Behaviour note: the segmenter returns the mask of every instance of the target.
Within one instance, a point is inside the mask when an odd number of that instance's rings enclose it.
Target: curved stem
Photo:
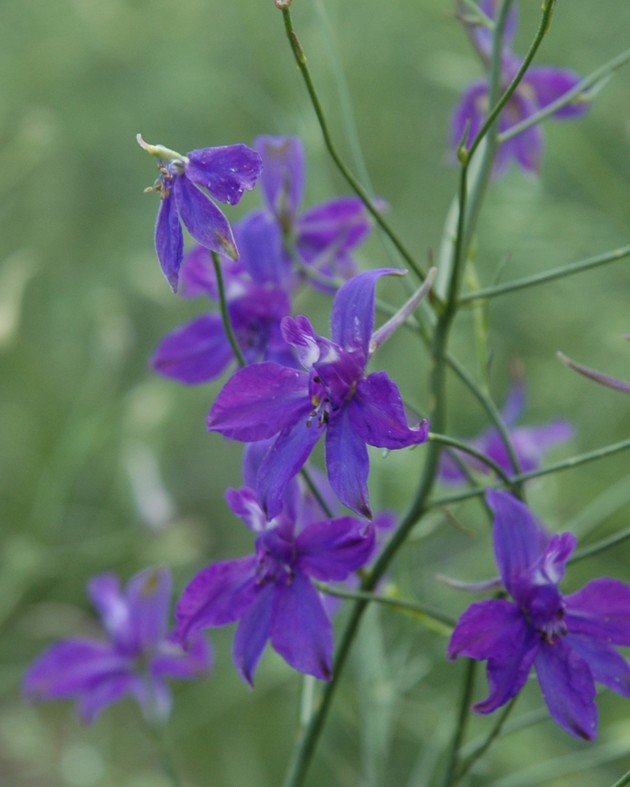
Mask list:
[[[246,361],[233,331],[225,294],[225,290],[223,276],[219,256],[214,250],[211,254],[217,282],[220,310],[223,324],[229,343],[240,366],[243,367],[247,365]]]
[[[494,741],[500,734],[505,723],[513,708],[518,697],[514,697],[508,704],[498,718],[493,728],[482,743],[464,760],[456,771],[452,783],[452,787],[458,783],[491,746]]]
[[[508,486],[512,486],[513,484],[510,478],[498,464],[484,453],[458,440],[442,435],[430,431],[428,439],[433,440],[457,449],[474,457],[492,469],[499,478]]]
[[[444,787],[452,787],[455,773],[458,761],[457,755],[463,739],[467,721],[469,717],[469,706],[471,701],[477,662],[469,658],[466,667],[460,702],[457,722],[451,743],[449,756],[447,762],[447,768],[442,783]]]

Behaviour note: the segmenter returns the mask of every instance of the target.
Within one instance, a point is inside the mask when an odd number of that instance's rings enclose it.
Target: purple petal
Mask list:
[[[26,696],[32,700],[65,699],[81,694],[100,682],[129,673],[131,669],[131,660],[115,651],[110,644],[87,640],[64,640],[49,647],[30,665],[24,677],[23,690]]]
[[[254,674],[270,633],[272,612],[272,603],[275,592],[275,586],[272,582],[262,588],[254,602],[241,619],[235,635],[233,647],[233,657],[234,663],[240,675],[249,685],[253,686]]]
[[[139,676],[130,686],[130,691],[140,706],[144,717],[150,724],[164,723],[170,714],[173,702],[172,693],[169,687],[162,679],[151,674]]]
[[[491,599],[474,603],[466,610],[459,620],[453,633],[448,648],[448,658],[454,659],[461,655],[482,660],[493,658],[497,660],[506,660],[513,655],[514,643],[523,637],[524,618],[517,605],[509,601],[500,599]]]
[[[329,680],[332,676],[332,657],[333,645],[332,626],[323,606],[320,596],[309,580],[300,573],[296,573],[288,583],[276,585],[273,603],[270,637],[273,648],[295,669],[323,680]]]
[[[514,158],[519,165],[527,172],[534,172],[538,170],[543,148],[543,138],[541,128],[536,125],[522,132],[512,139],[502,144],[498,151],[505,159]],[[508,102],[501,115],[500,122],[500,131],[505,131],[534,114],[537,110],[535,103],[528,98],[523,91],[517,89]],[[498,158],[499,166],[502,164]]]
[[[529,69],[523,81],[535,92],[535,101],[539,109],[543,109],[560,98],[566,93],[576,87],[582,78],[579,74],[570,70],[548,67],[534,67]],[[579,116],[585,113],[589,107],[589,103],[577,99],[553,113],[553,117],[560,118],[569,118]]]
[[[306,575],[322,581],[338,581],[345,580],[349,574],[366,563],[372,553],[374,545],[374,529],[350,517],[344,517],[338,519],[317,522],[306,527],[296,540],[297,568]]]
[[[424,418],[416,428],[410,428],[407,423],[401,396],[398,388],[385,372],[376,372],[358,382],[355,396],[349,406],[350,417],[353,427],[369,445],[391,449],[398,449],[425,442],[428,436],[429,422]]]
[[[583,635],[602,642],[617,645],[630,646],[630,585],[610,578],[601,578],[592,581],[576,592],[564,597],[566,612],[566,623],[570,633]]]
[[[473,82],[463,94],[452,115],[450,137],[452,150],[456,150],[463,138],[464,133],[468,124],[467,136],[463,141],[468,148],[476,137],[488,112],[488,84],[484,82]]]
[[[292,224],[295,218],[302,198],[305,169],[305,157],[301,141],[296,137],[259,136],[253,144],[263,160],[263,168],[261,186],[265,200],[270,210],[282,221]]]
[[[140,682],[140,678],[131,673],[113,675],[90,687],[78,699],[78,712],[83,721],[91,724],[106,707],[117,702],[129,693],[135,694],[134,690]]]
[[[542,642],[535,659],[535,666],[542,693],[553,720],[570,734],[591,741],[596,737],[597,725],[597,709],[595,703],[595,687],[593,677],[586,662],[560,638],[552,645]]]
[[[494,551],[500,574],[505,586],[511,594],[514,582],[523,575],[527,575],[529,571],[538,561],[549,541],[548,536],[525,505],[508,493],[489,490],[486,494],[486,501],[495,514],[494,525]]]
[[[510,388],[501,412],[502,417],[507,427],[513,427],[519,419],[524,409],[526,396],[525,393],[525,386],[521,377],[518,377]]]
[[[252,442],[266,439],[296,423],[306,427],[306,422],[312,407],[308,394],[308,374],[302,371],[288,368],[273,362],[261,362],[239,369],[227,382],[217,397],[208,417],[207,424],[208,431],[216,431],[231,439]]]
[[[281,330],[285,341],[295,349],[297,355],[301,365],[306,369],[310,370],[319,359],[321,354],[321,338],[315,332],[310,322],[306,316],[302,315],[298,315],[295,317],[287,316],[282,319],[281,326]]]
[[[228,488],[225,494],[225,499],[233,513],[244,521],[248,528],[254,532],[259,533],[265,530],[268,524],[267,519],[259,503],[256,495],[252,489],[247,487],[243,487],[239,489]]]
[[[269,449],[257,475],[256,490],[269,519],[273,518],[279,514],[283,506],[285,493],[289,483],[304,465],[315,444],[323,432],[316,422],[308,425],[306,418],[295,421],[293,425],[283,429]]]
[[[493,712],[514,697],[522,688],[525,684],[538,649],[538,642],[534,633],[528,629],[526,639],[520,643],[520,647],[516,650],[510,659],[503,661],[492,659],[488,661],[486,673],[489,686],[489,694],[486,699],[475,704],[471,707],[476,713],[487,714]]]
[[[522,471],[529,472],[538,468],[547,450],[555,445],[570,440],[574,433],[574,429],[570,424],[564,421],[556,421],[541,426],[531,427],[519,427],[512,430],[510,437]],[[479,442],[478,447],[498,464],[507,472],[513,472],[512,463],[504,443],[497,431],[493,429],[485,434]]]
[[[233,259],[239,257],[229,223],[223,214],[202,191],[184,176],[179,176],[173,179],[173,190],[179,215],[182,221],[192,236],[198,243],[212,251],[224,254]]]
[[[218,302],[218,291],[215,272],[210,253],[204,246],[196,245],[185,254],[180,271],[180,295],[191,298],[202,296],[208,297]],[[238,262],[231,261],[225,258],[221,264],[231,263],[238,266]],[[226,273],[226,266],[223,270],[224,278]]]
[[[151,367],[157,374],[190,385],[205,383],[218,378],[234,358],[233,351],[227,339],[221,318],[216,315],[204,315],[180,327],[165,336],[156,349],[151,360]]]
[[[371,223],[368,218],[362,201],[354,197],[343,197],[320,204],[304,212],[297,221],[295,233],[297,248],[306,261],[312,262],[327,250],[336,256],[342,256],[363,241],[371,229]]]
[[[233,205],[239,202],[244,192],[252,190],[255,186],[262,169],[262,162],[257,152],[242,143],[223,147],[206,148],[194,150],[188,153],[185,173],[187,178],[207,189],[213,197],[221,202]]]
[[[87,588],[88,595],[93,605],[98,612],[105,629],[111,638],[115,642],[119,649],[128,652],[134,650],[134,634],[128,602],[121,589],[118,577],[110,572],[90,578]]]
[[[249,214],[235,225],[234,231],[240,254],[240,260],[254,282],[284,284],[290,282],[292,274],[291,269],[291,260],[283,249],[281,232],[277,222],[267,211],[258,210]]]
[[[148,568],[137,574],[129,581],[126,593],[129,609],[130,623],[133,633],[135,645],[140,652],[157,646],[164,638],[167,630],[172,586],[171,572],[165,567]]]
[[[361,350],[365,359],[369,357],[369,344],[373,329],[375,294],[376,281],[383,275],[401,275],[401,270],[384,268],[373,270],[360,274],[344,284],[337,293],[333,302],[331,318],[331,335],[333,341],[347,351]]]
[[[184,590],[176,608],[176,626],[175,637],[178,642],[185,643],[196,632],[208,627],[219,626],[232,622],[241,617],[253,602],[258,591],[255,572],[257,560],[255,556],[248,556],[243,558],[216,563],[206,567],[194,577]]]
[[[326,441],[326,465],[331,486],[341,502],[360,515],[371,518],[367,481],[369,473],[369,458],[365,441],[356,430],[352,422],[350,407],[344,407],[328,425]]]
[[[630,697],[630,664],[618,653],[611,647],[604,643],[587,637],[569,633],[564,639],[567,646],[576,652],[587,664],[595,680],[603,684],[613,691],[624,696]]]
[[[151,675],[157,678],[193,679],[201,676],[208,672],[212,664],[212,651],[206,639],[202,634],[191,638],[185,651],[179,644],[166,639],[161,643],[156,653],[151,660],[149,667]]]
[[[162,270],[173,291],[177,291],[179,272],[183,257],[183,235],[180,223],[175,199],[171,193],[165,198],[161,198],[155,229],[155,247]]]

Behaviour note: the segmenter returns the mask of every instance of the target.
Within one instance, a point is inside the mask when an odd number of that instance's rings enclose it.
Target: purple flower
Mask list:
[[[266,231],[259,226],[255,219],[247,218],[235,225],[234,231],[241,254],[238,261],[223,259],[221,263],[228,311],[234,335],[247,362],[258,360],[271,360],[287,366],[296,366],[294,354],[283,338],[280,327],[281,319],[290,313],[291,306],[285,284],[281,258],[266,240]],[[220,376],[234,359],[234,353],[226,335],[222,319],[218,314],[205,314],[178,328],[162,339],[151,360],[152,367],[157,373],[189,385],[208,382]],[[210,253],[204,247],[196,247],[185,256],[181,271],[182,294],[189,297],[205,295],[214,302],[218,301],[217,283]]]
[[[332,341],[317,335],[306,316],[286,317],[281,321],[285,340],[294,347],[305,371],[287,368],[271,361],[254,364],[238,370],[220,392],[209,414],[207,428],[234,440],[253,442],[274,438],[257,474],[256,487],[265,511],[271,518],[280,512],[287,484],[301,469],[319,438],[326,432],[326,463],[330,482],[338,498],[353,511],[370,517],[367,483],[369,464],[367,445],[395,449],[425,442],[428,434],[428,421],[422,420],[416,429],[408,427],[400,392],[384,371],[365,375],[365,369],[373,352],[393,329],[391,321],[373,335],[375,284],[380,275],[400,273],[394,270],[381,269],[364,273],[347,282],[338,292],[333,303],[331,321]],[[404,316],[393,320],[400,323]]]
[[[499,117],[498,133],[504,132],[548,106],[560,98],[580,82],[581,77],[573,71],[551,67],[530,67]],[[488,84],[486,80],[472,82],[454,110],[451,126],[451,144],[454,149],[460,144],[468,123],[467,146],[476,137],[488,114]],[[498,149],[493,174],[498,175],[504,171],[511,159],[527,172],[536,171],[539,167],[543,146],[542,131],[538,125],[534,125],[502,144]],[[492,36],[491,27],[500,3],[495,0],[485,0],[479,5],[486,18],[484,23],[479,19],[464,18],[472,42],[487,69],[492,48]],[[513,7],[507,21],[502,60],[501,88],[505,90],[518,71],[521,61],[509,51],[509,45],[516,26],[516,12]],[[576,99],[554,112],[552,116],[559,119],[577,117],[586,112],[588,105],[583,101]]]
[[[239,621],[233,645],[233,657],[236,668],[245,681],[253,685],[254,674],[267,641],[294,669],[328,681],[332,674],[333,631],[322,598],[311,580],[343,581],[370,558],[374,544],[373,526],[349,517],[311,521],[311,506],[301,507],[298,486],[295,481],[288,487],[285,508],[271,521],[262,510],[253,491],[246,487],[228,490],[226,498],[232,510],[257,534],[255,555],[208,565],[186,587],[176,609],[177,635],[184,644],[199,630]]]
[[[530,472],[538,468],[546,452],[555,445],[568,440],[573,436],[573,428],[568,422],[560,420],[551,422],[540,426],[526,427],[515,426],[523,410],[525,402],[524,385],[520,379],[513,384],[502,411],[502,417],[508,429],[514,451],[523,472]],[[440,461],[439,474],[440,480],[446,483],[464,483],[467,478],[459,463],[477,472],[488,473],[489,469],[487,465],[468,454],[450,450],[443,453]],[[515,471],[504,443],[498,431],[493,427],[484,431],[477,437],[467,441],[473,447],[485,454],[509,474]],[[457,455],[457,462],[452,456]]]
[[[154,186],[147,191],[158,191],[162,197],[155,230],[155,246],[162,269],[174,292],[177,288],[180,267],[183,257],[183,235],[180,221],[184,224],[193,238],[207,249],[224,254],[234,259],[239,256],[230,226],[224,215],[199,187],[206,189],[212,197],[220,202],[232,205],[239,203],[244,191],[252,190],[261,171],[261,160],[256,152],[244,144],[194,150],[183,156],[160,145],[150,145],[137,135],[139,145],[158,159],[159,176]]]
[[[88,585],[88,593],[100,616],[110,641],[91,639],[71,639],[58,642],[42,653],[29,668],[24,679],[23,691],[30,700],[76,699],[78,713],[84,721],[91,722],[109,705],[129,694],[138,702],[147,720],[152,722],[165,719],[170,712],[172,697],[165,678],[190,679],[204,675],[210,667],[211,659],[209,648],[202,636],[192,639],[187,653],[166,634],[171,591],[171,576],[167,568],[149,568],[134,576],[122,592],[116,575],[104,574],[92,578]]]
[[[300,206],[304,192],[305,162],[304,150],[300,141],[297,137],[260,136],[255,140],[254,146],[260,155],[263,163],[263,171],[260,182],[266,206],[264,213],[271,214],[282,234],[296,250],[302,259],[317,273],[324,277],[340,276],[347,279],[356,274],[356,266],[350,252],[364,240],[371,227],[362,201],[355,197],[343,197],[322,203],[300,213]],[[320,288],[328,290],[327,285],[320,283]],[[317,285],[317,279],[309,279],[313,284]]]
[[[557,354],[561,361],[574,370],[586,377],[600,384],[626,393],[630,393],[630,383],[578,363],[569,358],[562,353],[558,352]],[[625,337],[630,340],[630,333]]]
[[[513,600],[493,599],[472,604],[460,619],[453,633],[448,650],[449,658],[453,659],[461,655],[486,661],[490,696],[472,707],[477,713],[490,713],[505,704],[521,690],[533,665],[549,711],[554,721],[572,735],[589,740],[596,736],[597,712],[595,701],[595,680],[624,696],[630,696],[630,664],[616,651],[616,646],[630,646],[630,586],[614,579],[604,578],[593,580],[575,593],[563,596],[558,589],[568,560],[576,545],[575,537],[569,532],[550,536],[535,519],[528,508],[507,493],[488,491],[487,500],[494,513],[494,552],[503,584]]]

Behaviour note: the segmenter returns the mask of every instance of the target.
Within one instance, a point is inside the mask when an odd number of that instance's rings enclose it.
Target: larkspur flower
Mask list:
[[[367,483],[369,471],[368,445],[390,449],[401,448],[425,442],[428,434],[428,421],[424,418],[415,429],[408,426],[400,391],[384,371],[365,375],[365,369],[374,351],[408,315],[428,289],[431,278],[396,316],[373,334],[373,327],[376,281],[381,275],[401,273],[392,269],[379,269],[360,274],[341,287],[333,302],[331,320],[332,341],[317,335],[306,316],[284,317],[281,326],[286,341],[293,346],[305,371],[288,368],[273,362],[256,363],[238,370],[221,390],[208,416],[208,429],[238,441],[255,442],[275,437],[257,474],[256,488],[267,514],[272,517],[279,513],[287,485],[303,466],[319,438],[326,432],[326,463],[330,484],[341,502],[357,513],[370,517]]]
[[[621,391],[626,393],[630,393],[630,383],[602,372],[596,370],[578,363],[560,352],[557,353],[560,360],[575,371],[596,382],[607,387]],[[630,333],[625,338],[630,340]]]
[[[595,681],[624,696],[630,696],[630,664],[616,651],[616,646],[630,646],[630,585],[608,578],[595,579],[576,592],[563,596],[557,588],[577,541],[572,534],[548,535],[526,506],[505,492],[489,491],[486,500],[494,512],[494,552],[503,584],[513,601],[497,598],[472,604],[459,620],[448,647],[450,659],[462,656],[486,661],[490,696],[472,707],[478,713],[491,713],[514,697],[524,686],[531,668],[535,668],[543,696],[553,720],[571,735],[590,740],[597,735],[597,708],[595,702]]]
[[[260,136],[254,142],[254,147],[261,156],[263,167],[260,183],[266,207],[261,213],[294,248],[299,256],[317,275],[308,279],[313,286],[330,291],[325,278],[339,276],[348,279],[357,272],[351,253],[365,238],[371,229],[371,224],[362,201],[356,197],[342,197],[327,201],[301,212],[300,207],[304,191],[305,169],[305,156],[301,141],[295,137]]]
[[[283,510],[271,520],[265,515],[253,491],[246,487],[228,490],[226,498],[231,509],[257,534],[255,554],[237,559],[224,561],[207,566],[185,588],[176,608],[177,635],[183,644],[202,629],[238,622],[233,648],[233,659],[238,672],[247,683],[253,685],[255,671],[267,641],[296,670],[328,681],[332,675],[333,630],[324,603],[312,580],[343,581],[370,558],[374,544],[373,526],[348,516],[335,519],[314,519],[312,505],[302,506],[298,484],[295,480],[288,486]]]
[[[504,132],[548,106],[577,86],[582,78],[572,70],[543,66],[530,67],[500,115],[498,125],[498,133]],[[468,125],[467,137],[464,141],[467,145],[476,137],[489,111],[488,100],[489,88],[486,79],[471,83],[454,110],[451,126],[451,144],[454,150],[460,144]],[[500,175],[512,159],[524,170],[532,173],[539,168],[543,147],[543,136],[539,125],[534,125],[499,146],[495,160],[494,175]],[[500,0],[484,0],[479,5],[484,18],[463,14],[463,19],[472,42],[485,67],[489,67],[492,44],[492,28],[494,19],[500,5]],[[519,69],[521,62],[510,50],[509,46],[516,27],[516,11],[513,6],[508,16],[503,44],[501,82],[502,89],[507,88]],[[582,115],[587,111],[589,105],[578,97],[554,112],[552,117],[559,119],[572,118]]]
[[[234,232],[241,254],[238,262],[223,258],[221,262],[227,308],[233,332],[245,359],[249,363],[258,360],[272,360],[287,366],[296,366],[296,361],[280,330],[281,319],[290,313],[291,306],[280,255],[274,255],[273,249],[260,234],[258,224],[246,218],[234,226]],[[208,382],[220,376],[234,359],[234,352],[228,340],[221,316],[214,314],[205,314],[178,328],[162,339],[151,360],[152,367],[157,373],[189,385]],[[215,273],[209,251],[202,247],[196,247],[184,257],[181,270],[181,294],[188,297],[204,295],[217,303],[218,293]]]
[[[131,694],[137,702],[149,722],[163,721],[170,712],[172,697],[166,678],[191,679],[204,675],[211,666],[210,649],[201,636],[191,639],[187,652],[166,634],[171,592],[171,576],[167,568],[149,568],[134,576],[122,592],[116,575],[107,573],[92,578],[88,585],[88,593],[100,616],[110,641],[84,638],[63,640],[51,646],[36,659],[25,674],[23,691],[30,700],[76,699],[78,713],[84,721],[91,722],[108,706]]]
[[[155,246],[162,269],[173,291],[177,291],[179,271],[183,257],[184,240],[180,221],[184,224],[192,237],[201,245],[212,251],[224,254],[233,259],[238,259],[238,252],[231,228],[225,216],[201,189],[205,189],[216,201],[232,205],[237,204],[245,191],[253,189],[261,171],[261,158],[254,150],[243,144],[197,149],[182,155],[161,145],[150,145],[137,135],[139,145],[158,160],[159,176],[154,186],[146,190],[159,192],[161,199],[155,230]]]
[[[502,416],[508,431],[521,472],[529,472],[537,469],[545,454],[553,446],[571,439],[573,432],[572,426],[566,421],[558,420],[539,426],[516,426],[525,405],[525,389],[522,379],[518,378],[514,381],[502,410]],[[459,463],[475,471],[485,473],[489,472],[488,466],[474,457],[454,450],[452,456],[450,452],[443,452],[440,462],[439,471],[439,479],[446,483],[461,483],[466,481],[466,475]],[[514,468],[506,447],[497,429],[492,427],[467,442],[490,458],[508,474],[513,473]],[[453,457],[457,457],[457,463]]]

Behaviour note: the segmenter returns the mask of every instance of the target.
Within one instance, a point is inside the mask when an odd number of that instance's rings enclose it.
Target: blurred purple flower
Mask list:
[[[85,722],[92,722],[104,708],[130,694],[139,704],[146,719],[151,722],[162,721],[169,715],[173,699],[165,678],[191,679],[203,676],[211,667],[211,653],[203,637],[192,638],[186,653],[167,633],[168,615],[171,592],[171,576],[167,568],[149,568],[134,576],[122,592],[116,575],[104,574],[92,578],[88,585],[88,594],[101,619],[110,640],[78,639],[61,640],[44,651],[26,671],[23,687],[26,697],[32,700],[76,699],[78,713]]]
[[[595,680],[624,696],[630,696],[630,664],[617,652],[616,646],[630,646],[630,586],[614,579],[602,578],[591,581],[577,592],[563,596],[558,589],[568,560],[576,545],[575,537],[570,533],[549,536],[525,506],[506,492],[488,491],[486,500],[494,512],[494,552],[503,584],[514,601],[494,599],[472,604],[460,619],[453,633],[448,650],[449,659],[461,656],[486,661],[490,696],[472,707],[478,713],[490,713],[505,704],[521,690],[533,665],[549,712],[554,721],[572,735],[589,740],[596,736],[597,710],[595,703]]]
[[[365,375],[365,369],[374,351],[407,315],[402,312],[373,335],[373,324],[376,280],[383,275],[400,273],[395,270],[381,269],[363,273],[349,281],[338,291],[333,303],[331,321],[332,341],[317,335],[306,316],[285,317],[282,322],[283,336],[296,350],[300,362],[306,371],[291,369],[272,362],[254,364],[238,370],[220,392],[208,416],[208,428],[234,440],[254,442],[276,437],[267,451],[256,478],[256,488],[266,512],[271,518],[280,512],[287,484],[301,469],[319,438],[326,432],[326,462],[330,484],[341,502],[360,515],[371,516],[367,486],[369,467],[367,445],[395,449],[425,442],[428,434],[428,421],[422,420],[416,429],[408,427],[400,391],[384,371]]]
[[[508,429],[514,450],[522,471],[529,472],[538,468],[546,452],[555,445],[569,440],[573,435],[573,428],[568,422],[559,420],[541,426],[519,427],[515,426],[523,410],[525,402],[524,385],[520,379],[513,384],[502,411],[502,417]],[[439,479],[445,483],[464,483],[467,478],[459,463],[477,472],[488,473],[489,467],[474,457],[454,449],[442,453],[439,469]],[[515,471],[504,443],[498,431],[493,427],[481,433],[478,437],[466,441],[470,446],[485,454],[509,474]]]
[[[212,197],[220,202],[233,205],[239,202],[244,192],[253,189],[262,168],[260,157],[255,151],[243,144],[193,150],[183,156],[160,145],[150,145],[137,135],[140,146],[158,159],[159,176],[154,186],[146,191],[159,191],[161,199],[155,230],[155,246],[162,269],[173,291],[177,290],[180,265],[183,258],[183,235],[180,222],[184,223],[190,234],[200,245],[234,259],[239,256],[230,226],[224,215],[199,187],[206,189]]]
[[[208,565],[186,587],[177,605],[177,636],[184,645],[199,630],[239,621],[233,648],[233,659],[238,672],[247,683],[253,686],[254,674],[267,641],[294,669],[328,681],[332,674],[333,631],[332,626],[321,596],[311,580],[342,581],[367,561],[372,553],[374,544],[374,526],[348,516],[335,519],[312,519],[312,508],[301,504],[298,485],[295,481],[288,486],[284,509],[271,520],[266,517],[253,491],[246,487],[228,490],[226,497],[231,509],[257,534],[255,555]]]
[[[503,133],[558,100],[581,81],[581,76],[570,70],[542,66],[529,69],[499,117],[498,132]],[[480,130],[489,112],[488,99],[489,88],[486,80],[480,80],[472,83],[467,89],[454,110],[451,126],[451,144],[454,150],[461,143],[468,123],[468,131],[464,143],[469,146]],[[502,144],[498,149],[494,165],[494,175],[501,174],[512,159],[526,172],[536,171],[539,167],[543,146],[542,131],[538,125],[534,125]],[[486,19],[463,17],[472,42],[486,68],[489,67],[492,44],[492,28],[494,19],[500,3],[495,0],[485,0],[479,5]],[[516,11],[513,6],[508,17],[502,59],[501,89],[506,89],[516,74],[521,64],[520,59],[511,53],[509,47],[516,25]],[[554,112],[552,116],[559,119],[576,117],[586,113],[588,104],[578,98]]]
[[[305,158],[301,141],[295,137],[259,136],[253,144],[264,164],[260,182],[266,206],[265,215],[270,216],[304,261],[318,274],[326,278],[339,276],[348,279],[358,271],[350,252],[364,240],[372,227],[361,200],[356,197],[342,197],[322,203],[300,213],[300,206],[304,192]],[[331,290],[320,281],[319,289]],[[308,281],[317,287],[317,278]]]
[[[294,354],[282,335],[280,327],[281,319],[290,313],[291,308],[280,252],[267,242],[266,228],[251,218],[247,217],[234,226],[234,233],[241,253],[238,262],[223,258],[221,262],[227,306],[233,332],[246,361],[268,360],[292,367],[296,366]],[[205,314],[176,329],[163,338],[152,357],[151,366],[158,374],[191,385],[208,382],[220,376],[234,359],[234,354],[224,329],[222,318],[217,314]],[[204,295],[217,303],[218,293],[214,268],[209,252],[204,247],[196,247],[184,257],[181,272],[182,295],[189,297]]]

